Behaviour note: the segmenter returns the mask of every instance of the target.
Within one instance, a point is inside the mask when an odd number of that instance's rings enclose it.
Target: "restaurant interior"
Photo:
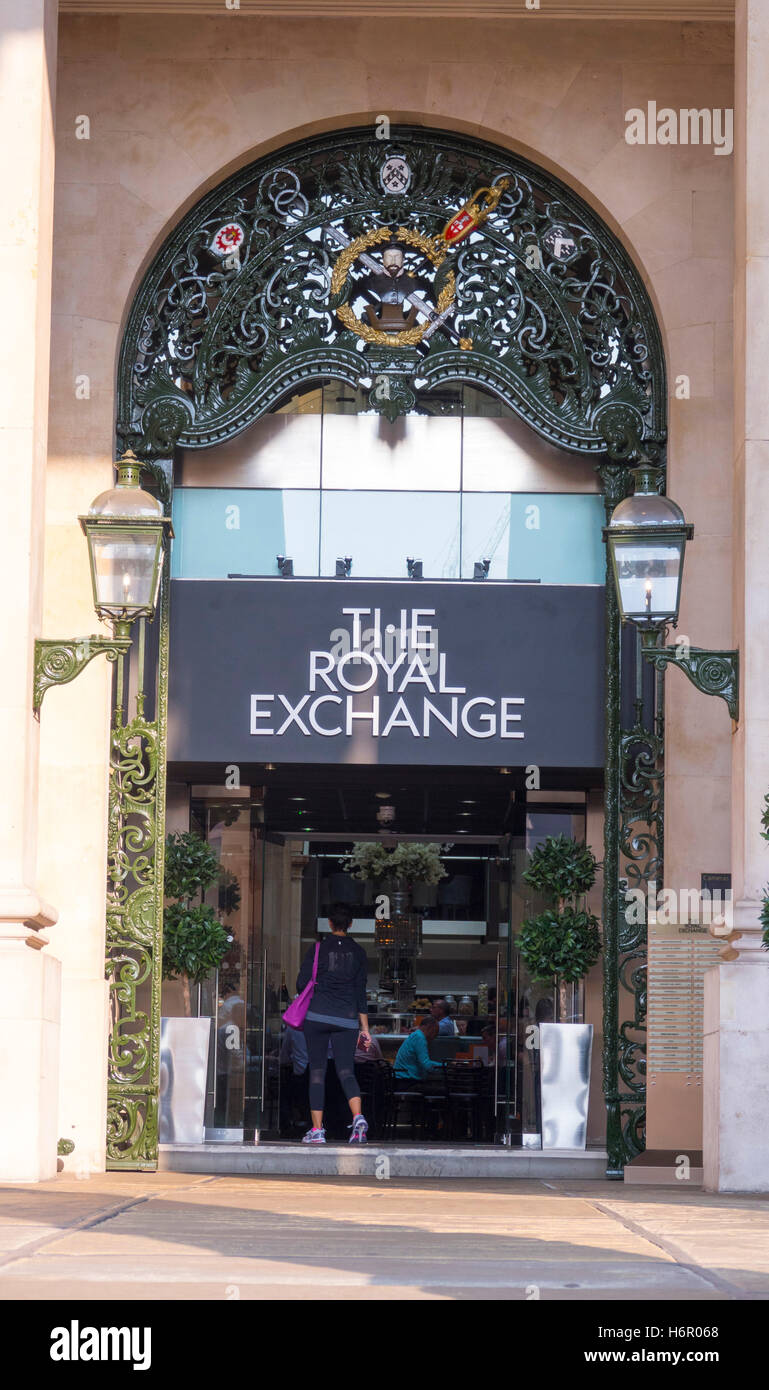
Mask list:
[[[523,768],[272,768],[250,768],[249,784],[228,791],[200,780],[172,784],[169,794],[189,807],[189,824],[217,848],[222,875],[209,894],[233,939],[221,969],[198,989],[195,1010],[213,1017],[206,1117],[206,1141],[297,1142],[308,1127],[307,1072],[296,1067],[282,1014],[293,995],[303,954],[327,931],[330,905],[344,901],[354,914],[351,932],[368,956],[367,1002],[372,1048],[358,1050],[356,1065],[370,1137],[381,1143],[503,1144],[536,1148],[542,1144],[536,1024],[554,1019],[557,1005],[552,986],[531,981],[514,945],[519,926],[540,904],[521,876],[533,847],[551,833],[585,838],[590,773],[563,773],[550,787],[526,788]],[[366,881],[351,874],[356,846],[378,844],[389,850],[403,844],[433,846],[443,873],[438,883],[388,883]],[[427,1050],[438,1066],[419,1084],[404,1084],[397,1071],[398,1048],[430,1012],[444,1020]],[[328,1142],[346,1141],[350,1116],[329,1058],[324,1119]],[[577,1022],[584,1014],[583,986],[571,988],[570,1018]],[[173,983],[164,984],[164,1014],[175,1009]]]

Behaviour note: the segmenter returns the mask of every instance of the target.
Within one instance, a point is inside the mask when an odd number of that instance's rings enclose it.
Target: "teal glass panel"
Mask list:
[[[319,492],[310,490],[180,488],[175,491],[173,509],[174,540],[172,554],[172,576],[176,578],[225,578],[231,573],[274,577],[278,574],[277,555],[292,557],[295,575],[316,576],[318,572]]]
[[[351,557],[353,577],[407,578],[407,558],[421,559],[424,578],[453,579],[460,577],[460,497],[457,493],[323,491],[321,541],[321,575],[334,576],[337,558]]]
[[[462,577],[472,579],[475,561],[491,560],[488,578],[500,580],[538,580],[543,583],[599,584],[604,582],[604,555],[601,531],[605,519],[602,498],[598,494],[519,493],[465,493],[463,497],[462,541]]]

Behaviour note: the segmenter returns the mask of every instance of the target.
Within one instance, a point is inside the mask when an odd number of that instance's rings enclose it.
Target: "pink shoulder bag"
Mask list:
[[[295,1028],[301,1028],[309,1008],[316,985],[317,977],[320,941],[316,945],[311,979],[299,995],[292,1002],[283,1014],[283,1021],[289,1026]]]

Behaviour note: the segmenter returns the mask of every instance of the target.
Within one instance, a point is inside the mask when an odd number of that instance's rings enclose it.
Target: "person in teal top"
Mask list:
[[[431,1060],[429,1056],[428,1046],[438,1035],[439,1030],[437,1022],[432,1016],[427,1016],[422,1022],[405,1040],[399,1048],[395,1058],[394,1071],[396,1077],[413,1081],[421,1081],[432,1073],[442,1069],[442,1064]]]

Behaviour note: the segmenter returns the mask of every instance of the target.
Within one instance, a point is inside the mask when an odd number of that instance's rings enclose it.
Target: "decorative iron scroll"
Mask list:
[[[659,330],[642,282],[620,243],[580,198],[557,179],[507,151],[451,134],[403,127],[385,144],[370,127],[323,136],[286,148],[243,169],[198,202],[166,241],[142,283],[128,322],[120,361],[118,434],[140,453],[169,453],[175,444],[202,448],[235,435],[304,384],[329,377],[371,390],[371,406],[389,414],[419,406],[420,394],[446,381],[466,381],[497,395],[554,445],[581,453],[621,457],[639,439],[654,458],[664,437],[665,385]],[[366,311],[373,281],[368,247],[379,255],[389,240],[401,248],[403,289],[418,289],[425,311],[400,332],[379,332]],[[442,234],[461,224],[474,188],[488,196],[484,221],[443,242]],[[392,378],[392,390],[381,390],[380,377]]]
[[[78,639],[36,639],[34,653],[33,712],[38,718],[45,693],[52,686],[68,683],[75,679],[94,657],[103,653],[109,662],[114,662],[130,645],[129,639],[109,637],[100,634]]]
[[[107,889],[106,971],[110,989],[110,1031],[108,1055],[107,1168],[152,1169],[157,1167],[162,946],[168,651],[168,561],[166,557],[161,593],[160,644],[155,721],[145,718],[141,660],[135,718],[125,722],[123,714],[123,656],[119,658],[118,693],[111,731]]]
[[[631,730],[622,732],[620,743],[620,847],[622,883],[639,894],[633,903],[620,894],[618,941],[618,983],[621,999],[631,997],[633,1016],[619,1024],[618,1093],[622,1147],[619,1155],[610,1153],[610,1160],[626,1162],[645,1148],[646,1090],[647,943],[647,905],[649,885],[661,883],[664,815],[664,742],[659,719],[657,733],[642,726],[640,720]]]
[[[670,664],[682,669],[692,683],[701,693],[720,697],[725,701],[732,719],[736,722],[739,717],[739,652],[735,650],[723,650],[703,649],[686,646],[657,647],[653,640],[644,644],[644,654],[657,670],[662,671]]]

